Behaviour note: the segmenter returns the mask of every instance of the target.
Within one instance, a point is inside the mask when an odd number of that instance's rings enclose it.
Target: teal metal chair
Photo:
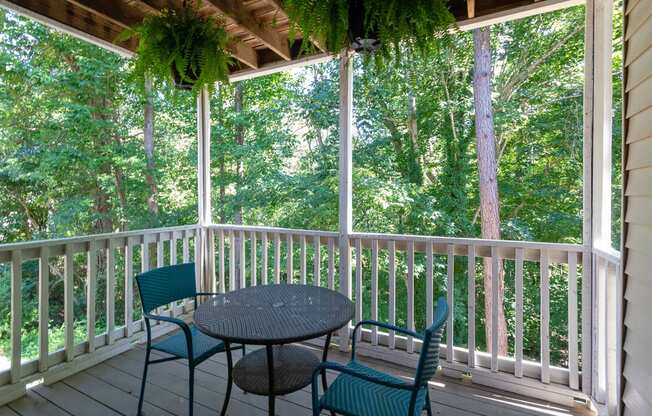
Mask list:
[[[417,416],[425,409],[428,416],[432,416],[427,382],[436,374],[439,358],[439,347],[448,314],[448,306],[444,297],[438,299],[434,323],[421,334],[381,322],[367,320],[359,322],[354,329],[352,339],[352,359],[347,365],[325,361],[313,372],[312,391],[313,415],[317,416],[324,410],[347,416]],[[372,369],[356,361],[355,354],[356,333],[362,326],[367,324],[394,331],[423,340],[423,342],[415,377],[412,383],[394,376]],[[318,378],[326,369],[340,373],[335,380],[326,390],[321,399],[319,395]]]
[[[228,374],[229,381],[232,377],[232,363],[231,348],[227,348],[224,342],[203,334],[193,325],[186,324],[183,320],[167,316],[154,315],[152,312],[157,308],[183,299],[194,298],[197,305],[197,296],[210,296],[214,293],[204,293],[196,291],[194,263],[187,263],[154,269],[136,276],[140,295],[147,335],[146,356],[139,399],[137,415],[141,415],[145,390],[148,365],[180,359],[187,359],[189,368],[189,415],[193,416],[194,382],[194,371],[195,367],[216,353],[227,352]],[[154,320],[172,323],[178,325],[181,330],[157,343],[152,343],[150,320]],[[231,392],[231,383],[229,382],[223,405],[221,415],[225,415]],[[150,359],[151,349],[163,352],[171,356],[154,360]],[[244,345],[233,349],[242,349],[244,355]]]

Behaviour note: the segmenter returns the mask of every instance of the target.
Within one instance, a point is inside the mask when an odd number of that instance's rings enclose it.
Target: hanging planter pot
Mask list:
[[[373,25],[371,26],[365,22],[366,14],[365,8],[363,0],[353,0],[349,2],[348,31],[349,47],[357,52],[372,52],[380,48],[382,44],[377,28]]]
[[[199,13],[197,3],[191,6],[185,6],[180,9],[164,9],[160,14],[147,16],[140,25],[126,30],[116,39],[117,43],[135,36],[139,40],[134,66],[135,73],[142,82],[147,78],[162,81],[173,81],[175,87],[184,90],[190,90],[197,95],[205,85],[211,90],[217,81],[228,83],[229,67],[231,59],[227,50],[231,41],[226,31],[223,20],[212,17],[203,16]]]

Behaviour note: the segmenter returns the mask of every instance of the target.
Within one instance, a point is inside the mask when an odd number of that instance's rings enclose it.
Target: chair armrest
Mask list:
[[[372,325],[404,334],[410,336],[414,337],[418,339],[423,339],[422,335],[414,331],[404,328],[378,321],[372,320],[363,320],[358,322],[354,328],[352,336],[352,359],[355,359],[355,353],[356,333],[362,325]]]
[[[160,321],[171,323],[178,325],[183,331],[186,339],[188,351],[189,358],[192,359],[193,352],[192,345],[192,334],[189,325],[181,319],[171,317],[156,315],[148,314],[143,315],[146,319],[150,319]],[[148,335],[148,343],[149,341],[149,333]]]
[[[317,391],[316,389],[318,377],[323,370],[331,370],[370,382],[388,387],[406,390],[413,390],[415,385],[407,383],[399,383],[390,381],[359,372],[351,368],[335,362],[325,361],[320,364],[314,371],[312,380],[313,384],[313,392]]]
[[[224,293],[212,292],[198,292],[197,291],[196,296],[214,296],[219,295]]]

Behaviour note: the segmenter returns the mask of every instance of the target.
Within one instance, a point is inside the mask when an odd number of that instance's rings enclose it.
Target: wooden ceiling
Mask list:
[[[283,8],[283,0],[202,0],[200,14],[221,16],[225,21],[227,30],[234,40],[229,50],[234,58],[232,74],[256,72],[265,68],[290,66],[295,62],[307,62],[306,56],[300,56],[302,39],[299,34],[294,42],[289,41],[289,25],[287,15]],[[0,0],[0,5],[78,35],[125,54],[132,54],[136,47],[136,42],[132,40],[119,44],[114,43],[115,37],[126,28],[138,24],[146,16],[159,13],[163,8],[181,8],[184,0]],[[450,8],[461,27],[497,14],[505,15],[505,11],[532,10],[552,5],[566,6],[581,0],[546,0],[537,2],[533,0],[450,0]],[[317,44],[315,57],[325,56]]]

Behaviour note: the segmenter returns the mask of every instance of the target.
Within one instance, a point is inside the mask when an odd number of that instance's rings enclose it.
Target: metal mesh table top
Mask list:
[[[290,343],[318,337],[329,333],[344,326],[352,319],[354,312],[354,305],[348,298],[334,291],[316,286],[282,284],[276,285],[255,286],[215,296],[200,304],[194,314],[195,325],[206,334],[229,342],[265,345]]]

